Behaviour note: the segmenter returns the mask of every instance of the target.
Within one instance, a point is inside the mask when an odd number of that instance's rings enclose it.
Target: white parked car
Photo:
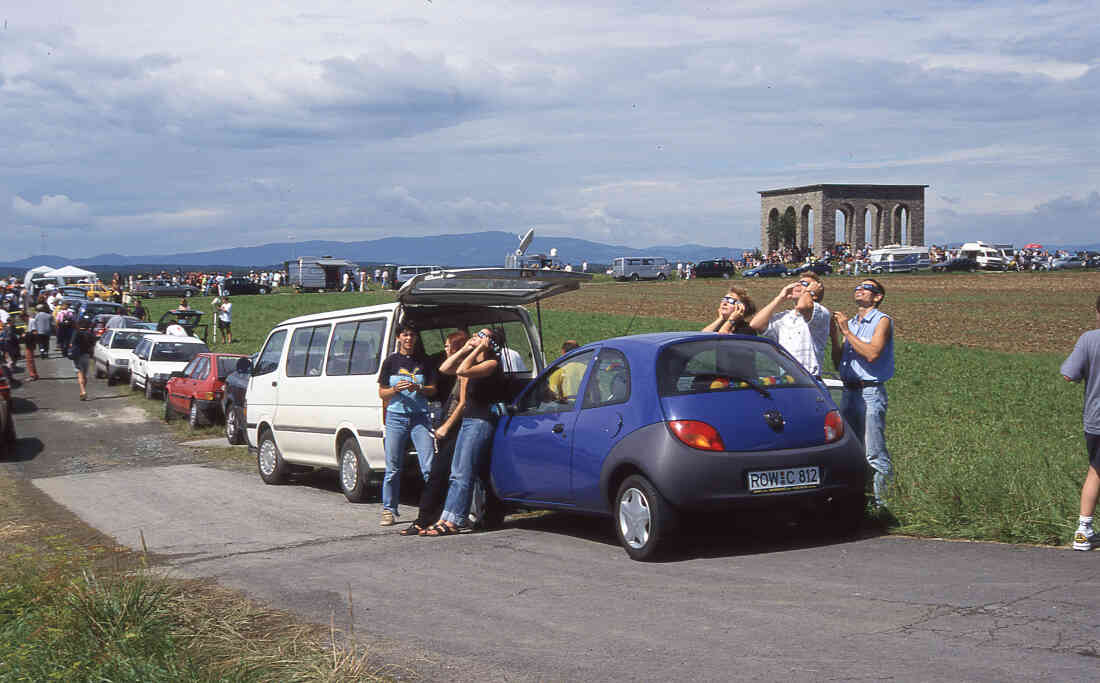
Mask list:
[[[124,329],[107,329],[96,343],[93,355],[94,371],[97,378],[106,378],[108,385],[112,385],[120,379],[124,380],[129,378],[131,353],[144,337],[152,333],[149,329]]]
[[[147,398],[153,399],[161,392],[173,372],[183,371],[189,363],[197,354],[210,351],[205,342],[197,338],[163,334],[149,334],[144,337],[131,352],[130,367],[130,384],[133,389],[143,388]]]

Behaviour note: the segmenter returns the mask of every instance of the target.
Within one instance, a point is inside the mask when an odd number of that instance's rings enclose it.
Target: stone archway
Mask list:
[[[799,220],[795,242],[801,247],[808,247],[819,256],[835,247],[837,242],[846,241],[857,249],[869,242],[873,248],[892,242],[914,245],[924,245],[924,192],[928,185],[841,185],[823,184],[761,191],[761,244],[765,251],[773,251],[778,245],[769,240],[768,227],[791,207],[797,207],[796,216]],[[837,211],[841,212],[843,225],[842,239],[838,239]]]

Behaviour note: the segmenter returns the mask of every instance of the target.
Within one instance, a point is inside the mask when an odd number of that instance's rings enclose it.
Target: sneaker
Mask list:
[[[381,519],[379,525],[382,526],[391,526],[395,524],[395,515],[391,510],[387,509],[382,509]]]
[[[1083,528],[1079,527],[1074,536],[1073,549],[1080,551],[1090,551],[1096,541],[1096,531],[1090,528]]]

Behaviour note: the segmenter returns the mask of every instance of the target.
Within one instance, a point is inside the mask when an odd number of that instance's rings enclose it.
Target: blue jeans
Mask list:
[[[384,509],[389,509],[397,516],[400,496],[401,473],[408,441],[410,437],[416,450],[422,475],[426,482],[430,472],[434,450],[434,437],[427,413],[406,414],[387,411],[385,422],[385,441],[384,445],[386,466],[382,487],[382,503]]]
[[[853,390],[849,389],[844,391],[842,412],[845,419],[864,444],[867,462],[874,470],[874,493],[876,505],[884,505],[887,488],[893,477],[891,457],[886,447],[885,436],[885,421],[888,404],[888,399],[885,387],[880,385]]]
[[[474,479],[478,476],[484,457],[488,450],[495,428],[494,422],[478,418],[464,418],[457,437],[452,464],[449,488],[441,520],[457,526],[465,526],[469,514]]]

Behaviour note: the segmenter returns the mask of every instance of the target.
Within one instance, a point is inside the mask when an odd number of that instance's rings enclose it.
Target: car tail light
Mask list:
[[[668,427],[672,434],[685,444],[691,447],[703,450],[718,451],[725,451],[721,437],[715,428],[705,422],[690,420],[675,420],[667,422]]]
[[[841,438],[844,434],[844,421],[840,414],[837,410],[832,410],[825,415],[824,430],[825,442],[832,442]]]

